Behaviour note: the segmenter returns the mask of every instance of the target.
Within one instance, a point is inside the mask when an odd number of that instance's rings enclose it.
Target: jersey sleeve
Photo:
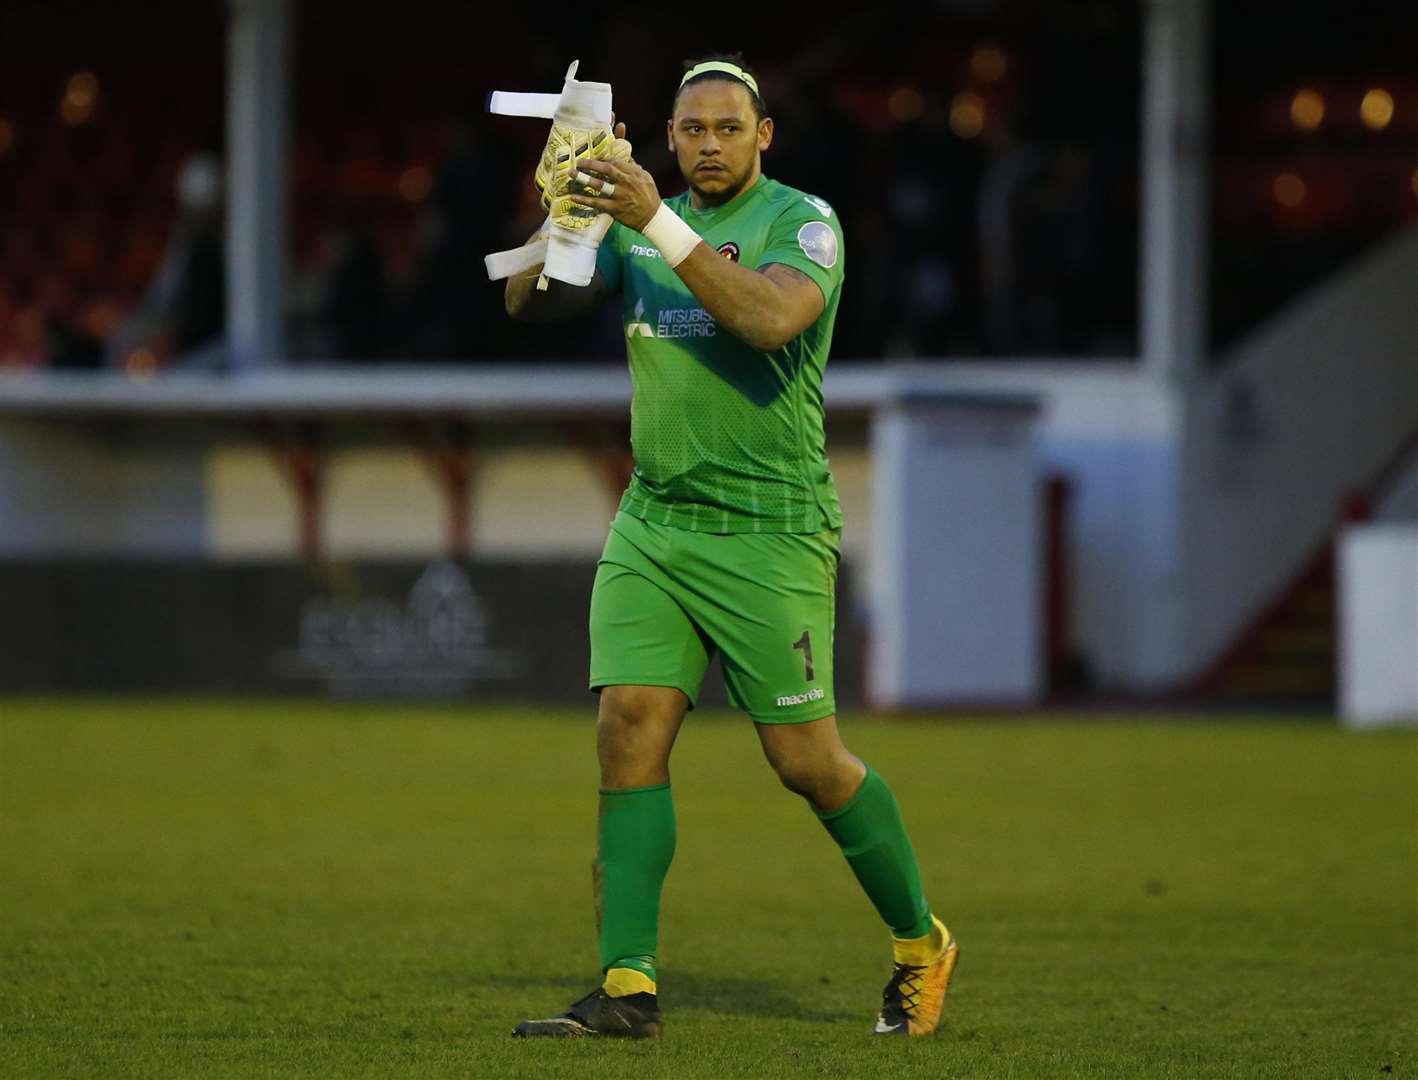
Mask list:
[[[773,263],[788,265],[810,277],[821,289],[826,303],[843,280],[843,237],[840,220],[828,203],[814,196],[802,196],[792,201],[771,226],[767,242],[759,263],[760,267]]]
[[[596,268],[605,282],[610,292],[618,292],[621,285],[622,252],[625,227],[618,222],[614,222],[602,241],[597,252]]]

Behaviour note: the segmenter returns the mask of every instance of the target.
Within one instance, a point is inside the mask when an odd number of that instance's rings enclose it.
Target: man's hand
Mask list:
[[[600,212],[608,213],[619,223],[640,232],[660,208],[661,200],[653,175],[633,161],[600,161],[587,158],[577,162],[580,171],[576,179],[589,190],[586,194],[566,196],[573,202]]]

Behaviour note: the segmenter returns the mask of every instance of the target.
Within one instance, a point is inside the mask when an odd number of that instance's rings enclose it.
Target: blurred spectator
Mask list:
[[[778,127],[766,174],[827,198],[846,226],[848,278],[833,342],[838,358],[1135,355],[1141,11],[1133,0],[1100,0],[1085,5],[882,5],[827,21],[809,41],[796,11],[756,9],[755,62]],[[654,6],[630,2],[597,21],[591,50],[582,30],[552,28],[521,9],[496,14],[440,0],[410,0],[396,35],[371,35],[334,0],[302,0],[296,37],[290,215],[290,354],[313,360],[616,360],[624,352],[615,305],[575,328],[512,327],[501,314],[501,290],[482,274],[483,254],[522,243],[543,217],[528,179],[546,131],[539,124],[466,111],[451,125],[439,119],[489,88],[547,89],[579,54],[587,77],[612,80],[639,159],[670,195],[681,187],[662,133],[680,57],[724,44],[693,28],[673,57],[655,54]],[[35,58],[18,57],[0,117],[0,220],[0,367],[91,364],[94,341],[104,341],[110,364],[221,364],[224,320],[220,173],[215,159],[192,149],[219,144],[223,121],[223,19],[211,6],[151,0],[162,21],[186,26],[190,42],[178,57],[123,14],[98,5],[77,23],[55,5],[23,4],[5,16],[12,37],[37,43]],[[1418,17],[1413,5],[1364,24],[1361,39],[1336,38],[1320,20],[1274,20],[1239,4],[1216,7],[1210,311],[1218,348],[1405,220],[1418,219],[1418,178],[1412,153],[1418,88],[1403,50]],[[1365,120],[1360,102],[1383,89],[1392,114]],[[970,123],[956,123],[959,102],[975,110]],[[182,173],[176,213],[166,193]]]
[[[497,290],[489,288],[482,257],[500,247],[502,227],[512,212],[516,180],[507,174],[506,155],[498,153],[488,129],[480,130],[464,116],[452,120],[447,133],[447,157],[438,172],[432,198],[421,216],[420,231],[425,243],[423,260],[417,268],[405,311],[404,338],[408,355],[425,360],[463,360],[488,353],[489,328],[502,319],[502,300]]]
[[[358,213],[352,213],[341,226],[331,231],[325,239],[328,276],[321,312],[328,335],[328,345],[321,356],[355,360],[370,360],[382,357],[387,347],[389,313],[383,263],[366,224]]]
[[[979,203],[984,346],[993,355],[1080,355],[1090,351],[1102,329],[1105,313],[1098,311],[1104,223],[1092,155],[1079,144],[1043,147],[1017,139],[1005,124],[992,142],[996,155],[982,179]]]
[[[993,355],[1017,352],[1032,335],[1025,326],[1025,300],[1021,275],[1029,271],[1029,261],[1040,254],[1028,243],[1038,234],[1028,234],[1019,228],[1026,191],[1037,182],[1045,164],[1042,149],[1018,137],[1014,123],[1002,118],[987,127],[985,137],[990,160],[981,179],[978,200],[982,334],[985,350]]]
[[[976,343],[970,327],[974,314],[968,311],[971,242],[970,209],[975,192],[975,161],[949,129],[946,103],[933,94],[918,118],[902,125],[889,158],[888,194],[884,204],[888,223],[886,274],[892,330],[874,351],[887,357],[940,357],[961,346],[974,350]]]
[[[105,347],[103,341],[72,325],[66,320],[52,313],[45,319],[46,343],[46,352],[49,359],[48,366],[55,369],[95,370],[104,365]]]
[[[225,270],[220,162],[211,154],[198,154],[188,159],[179,173],[176,186],[178,216],[156,275],[135,314],[114,334],[109,351],[110,363],[125,367],[136,354],[159,366],[220,367],[225,363]]]

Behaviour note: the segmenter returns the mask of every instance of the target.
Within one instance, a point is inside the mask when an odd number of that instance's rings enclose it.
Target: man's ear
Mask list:
[[[675,153],[674,126],[672,117],[666,123],[667,148],[671,153]]]
[[[765,151],[770,147],[774,132],[774,125],[772,117],[765,117],[759,122],[757,136],[757,143],[759,151]]]

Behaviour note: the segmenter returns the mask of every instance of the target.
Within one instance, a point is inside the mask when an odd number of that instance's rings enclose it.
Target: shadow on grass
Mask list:
[[[661,1006],[670,1010],[700,1010],[717,1014],[807,1021],[824,1023],[861,1018],[861,1011],[851,1012],[813,1008],[796,999],[792,994],[774,982],[690,971],[676,971],[662,979]],[[477,985],[502,990],[552,989],[565,991],[568,995],[566,1004],[592,987],[585,977],[505,974],[487,974],[475,980]]]

